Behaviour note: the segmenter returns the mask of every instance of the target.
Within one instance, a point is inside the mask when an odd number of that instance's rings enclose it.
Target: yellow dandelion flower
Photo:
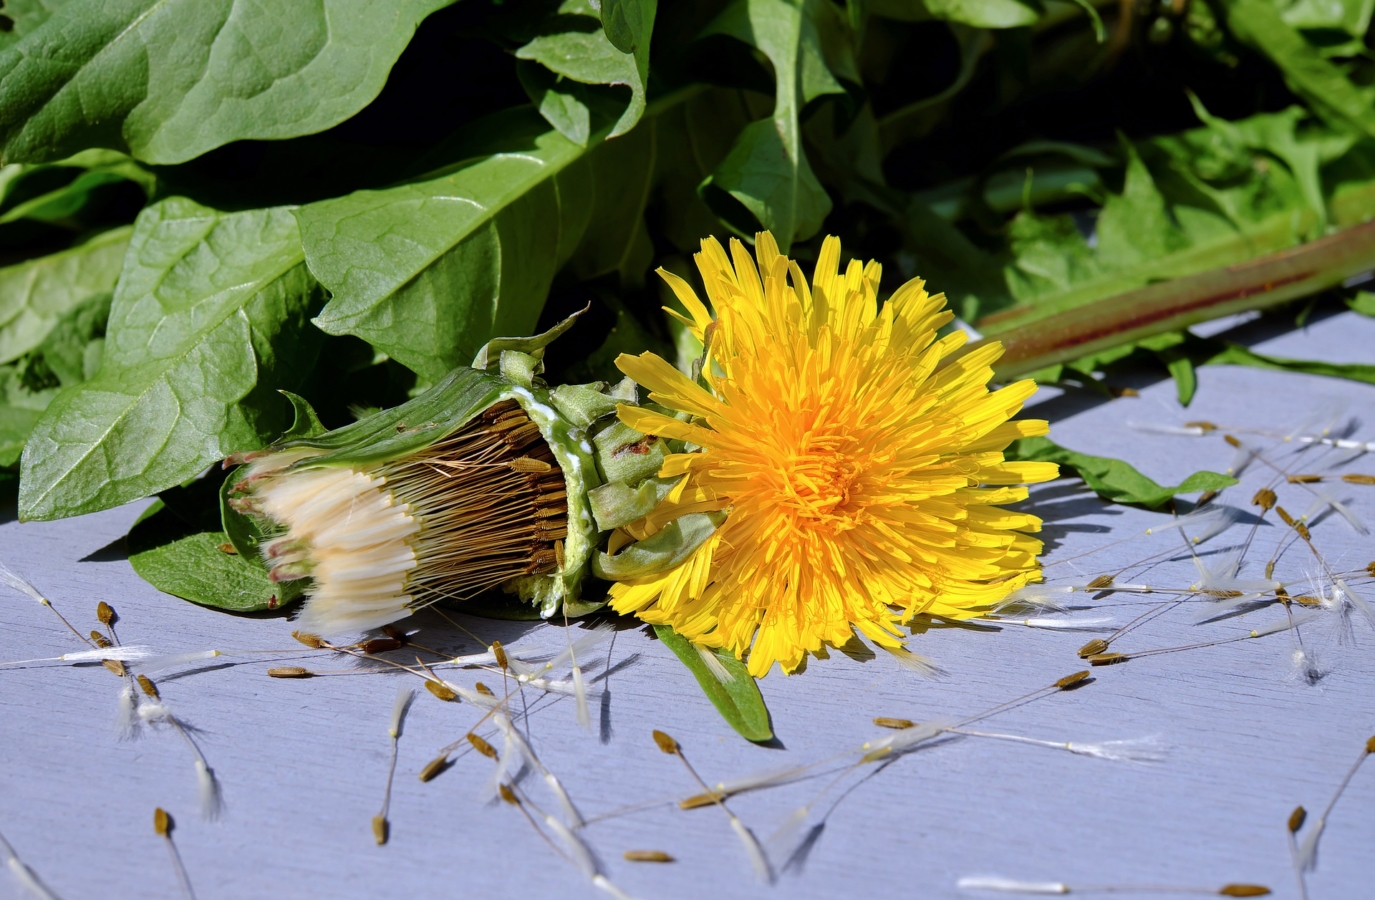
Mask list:
[[[1003,451],[1016,438],[1046,434],[1046,421],[1010,421],[1036,387],[1026,380],[990,392],[987,385],[1002,347],[992,343],[940,366],[967,338],[959,330],[939,339],[936,331],[952,319],[943,295],[928,295],[919,279],[904,284],[881,307],[878,302],[879,264],[852,261],[841,274],[839,240],[825,239],[810,286],[798,265],[781,255],[770,233],[756,238],[756,263],[738,240],[731,240],[730,257],[716,240],[708,238],[695,258],[716,318],[681,278],[659,270],[691,316],[679,317],[708,348],[700,384],[652,353],[618,358],[619,369],[650,390],[649,400],[687,415],[687,421],[635,406],[619,407],[621,421],[643,433],[687,442],[689,451],[669,456],[659,475],[685,477],[651,515],[614,535],[611,549],[649,536],[688,512],[725,512],[724,522],[687,560],[669,571],[612,585],[611,605],[651,623],[665,623],[701,646],[729,648],[760,678],[777,662],[790,672],[825,645],[842,646],[859,633],[905,658],[901,626],[922,613],[957,619],[978,616],[1039,574],[1039,518],[999,507],[1027,497],[1025,485],[1056,477],[1055,464],[1005,461]]]

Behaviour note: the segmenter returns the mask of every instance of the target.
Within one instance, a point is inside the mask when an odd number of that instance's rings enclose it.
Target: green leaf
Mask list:
[[[297,210],[309,269],[333,295],[315,323],[327,333],[357,335],[432,382],[470,360],[482,345],[495,336],[528,333],[534,326],[553,277],[586,227],[588,183],[557,177],[583,154],[582,149],[546,126],[531,110],[496,115],[471,129],[476,145],[458,154],[472,161],[441,177],[377,191],[362,191]]]
[[[1317,179],[1317,166],[1341,149],[1332,132],[1295,137],[1295,118],[1220,123],[1210,119],[1210,126],[1129,146],[1123,191],[1108,195],[1097,227],[1098,247],[1090,248],[1071,215],[1045,217],[1024,209],[1008,226],[1009,244],[1015,260],[1004,269],[1007,284],[1018,305],[977,322],[980,331],[993,338],[1092,302],[1156,282],[1239,263],[1268,252],[1288,248],[1314,234],[1321,221],[1296,173],[1251,148],[1252,144],[1280,143],[1287,128],[1290,143],[1307,148],[1293,157],[1304,178]]]
[[[771,118],[751,123],[740,134],[726,159],[719,165],[704,185],[704,196],[711,204],[713,191],[721,191],[738,201],[765,229],[770,230],[785,254],[794,240],[804,240],[819,231],[832,202],[814,174],[803,148],[799,113],[807,102],[827,94],[844,94],[844,88],[830,75],[811,7],[819,0],[735,0],[708,29],[707,34],[727,34],[755,47],[771,61],[775,77],[775,103]],[[751,229],[736,221],[734,226],[747,234]],[[718,212],[725,212],[717,201]]]
[[[628,4],[635,6],[632,41],[635,51],[619,49],[591,16],[554,15],[548,21],[548,32],[535,37],[516,52],[517,58],[537,62],[556,75],[587,85],[613,85],[629,87],[631,99],[607,137],[615,137],[627,132],[638,123],[646,108],[645,92],[648,75],[650,40],[657,4],[651,1]],[[633,27],[624,17],[626,4],[616,4],[626,28]]]
[[[592,87],[562,77],[535,63],[522,61],[517,66],[517,74],[522,86],[544,119],[566,138],[581,147],[588,146],[593,129],[591,106],[595,104]]]
[[[639,46],[649,41],[657,9],[657,0],[603,0],[601,7],[601,21],[608,40],[619,50],[625,53],[634,53]]]
[[[1058,445],[1044,437],[1021,438],[1011,445],[1006,453],[1007,459],[1055,462],[1079,475],[1099,495],[1113,502],[1138,504],[1153,508],[1159,507],[1175,495],[1221,489],[1238,483],[1235,478],[1210,471],[1197,471],[1176,486],[1161,486],[1122,460],[1079,453]]]
[[[1318,110],[1370,136],[1375,136],[1375,110],[1366,94],[1297,31],[1284,21],[1275,3],[1270,0],[1226,0],[1228,26],[1237,37],[1266,56],[1280,69],[1291,89]]]
[[[654,625],[655,633],[692,673],[705,694],[729,725],[746,739],[755,742],[769,741],[773,738],[769,714],[755,681],[749,674],[745,665],[732,654],[719,650],[710,650],[730,677],[723,681],[702,658],[696,646],[678,634],[669,625]]]
[[[6,0],[0,7],[0,13],[12,23],[8,31],[0,31],[0,51],[4,50],[43,24],[66,0]]]
[[[572,257],[595,220],[598,240],[616,232],[632,238],[642,226],[639,216],[611,218],[609,211],[627,209],[620,192],[629,191],[642,205],[648,189],[642,167],[653,163],[653,153],[617,156],[654,139],[648,127],[587,151],[547,127],[534,110],[526,108],[501,113],[472,126],[453,156],[466,161],[439,175],[379,191],[362,191],[298,209],[309,269],[334,295],[315,323],[329,334],[354,334],[433,382],[453,368],[468,364],[482,345],[496,336],[527,334],[534,328],[555,273]],[[605,152],[622,165],[602,167],[597,161]],[[623,249],[616,258],[623,260],[634,253]]]
[[[94,295],[112,291],[121,270],[133,227],[122,227],[103,232],[74,248],[0,269],[0,363],[10,362],[37,346],[63,315]]]
[[[140,518],[127,537],[130,563],[139,575],[159,590],[200,604],[234,612],[251,612],[281,608],[302,597],[307,581],[273,583],[256,556],[246,557],[220,548],[233,547],[225,533],[219,530],[218,509],[214,502],[217,471],[185,488],[167,490]]]
[[[1319,375],[1375,384],[1375,365],[1355,363],[1351,364],[1331,363],[1319,360],[1301,360],[1263,355],[1236,344],[1227,344],[1205,360],[1209,364],[1227,364]]]
[[[1039,5],[1033,1],[1025,3],[1016,0],[922,0],[922,4],[932,17],[978,27],[996,29],[1022,27],[1036,23],[1040,16]]]
[[[293,384],[312,367],[319,339],[306,320],[321,303],[321,291],[306,269],[295,220],[285,207],[228,214],[173,197],[144,210],[136,224],[125,267],[114,295],[101,366],[94,379],[60,393],[33,431],[23,457],[20,514],[24,519],[51,519],[112,507],[179,484],[231,452],[259,447],[280,432],[284,410],[274,391]]]
[[[1363,290],[1357,292],[1354,296],[1346,299],[1347,306],[1354,311],[1362,315],[1370,317],[1375,317],[1375,293]]]
[[[287,0],[68,0],[46,21],[0,55],[0,156],[7,161],[44,162],[91,146],[125,150],[138,159],[156,163],[180,163],[234,140],[288,138],[324,130],[352,116],[379,95],[392,66],[422,19],[454,0],[320,0],[314,4]]]
[[[284,431],[279,440],[284,441],[314,438],[323,434],[328,430],[320,421],[314,409],[308,401],[296,394],[289,391],[284,390],[279,392],[292,404],[294,416],[292,424]]]
[[[0,470],[14,466],[18,460],[30,433],[57,392],[55,389],[32,391],[26,386],[18,365],[0,366]]]
[[[54,377],[64,388],[90,379],[98,369],[103,354],[104,336],[107,326],[112,299],[110,292],[91,296],[61,317],[41,343],[28,355],[25,365],[31,369],[40,366]]]

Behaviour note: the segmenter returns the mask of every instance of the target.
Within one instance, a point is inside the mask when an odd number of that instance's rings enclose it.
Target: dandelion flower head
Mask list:
[[[987,612],[1013,591],[1038,578],[1039,518],[1000,507],[1026,498],[1026,485],[1056,477],[1055,464],[1004,460],[1010,442],[1049,431],[1044,420],[1011,420],[1036,388],[1028,379],[991,392],[987,386],[1002,346],[991,343],[948,361],[967,338],[960,330],[938,338],[938,330],[953,319],[941,294],[929,295],[920,280],[909,281],[879,305],[880,265],[851,261],[841,273],[839,240],[829,236],[822,247],[811,283],[766,232],[757,236],[754,258],[733,238],[729,255],[715,239],[705,240],[695,258],[710,301],[710,311],[684,280],[659,270],[689,314],[678,317],[707,347],[699,381],[651,353],[617,359],[620,369],[651,391],[649,399],[680,414],[676,417],[645,408],[620,406],[621,421],[644,433],[685,442],[686,451],[668,456],[659,475],[682,480],[650,515],[614,535],[611,549],[652,535],[683,514],[724,512],[724,521],[683,563],[665,572],[616,583],[611,590],[612,607],[652,623],[665,623],[701,646],[728,648],[760,678],[777,662],[789,673],[826,646],[844,646],[858,633],[905,659],[902,627],[919,613],[961,620]]]

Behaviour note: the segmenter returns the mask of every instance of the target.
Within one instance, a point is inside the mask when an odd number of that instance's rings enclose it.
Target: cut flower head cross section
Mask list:
[[[329,433],[318,427],[285,438],[267,450],[235,455],[226,464],[245,462],[225,483],[225,526],[241,555],[262,560],[275,582],[306,583],[306,602],[297,624],[307,631],[327,635],[365,631],[395,621],[439,600],[466,601],[498,587],[526,602],[512,608],[549,617],[562,608],[574,615],[597,608],[578,601],[579,584],[598,534],[586,502],[586,491],[600,483],[587,441],[533,377],[539,357],[507,349],[489,371],[461,367],[415,400]],[[297,397],[298,423],[314,417]],[[610,412],[616,401],[594,392]]]
[[[919,613],[957,619],[978,616],[1039,575],[1038,518],[1000,508],[1027,497],[1025,485],[1055,478],[1055,464],[1004,460],[1010,442],[1049,431],[1044,420],[1011,420],[1036,388],[1027,380],[991,392],[987,385],[1002,347],[991,343],[950,361],[967,337],[960,330],[938,338],[938,329],[952,320],[943,295],[928,295],[920,280],[909,281],[879,305],[880,265],[853,261],[841,272],[839,240],[826,238],[810,284],[798,265],[780,254],[770,233],[757,235],[754,259],[736,239],[728,252],[712,238],[695,257],[712,309],[681,278],[659,270],[689,314],[678,317],[707,348],[696,381],[654,354],[622,355],[616,362],[662,409],[621,405],[620,421],[645,434],[680,442],[657,474],[677,480],[667,498],[647,516],[616,531],[601,567],[679,524],[710,519],[703,540],[668,569],[619,580],[610,590],[614,609],[669,626],[701,646],[728,648],[760,678],[776,663],[791,672],[826,645],[843,646],[858,632],[884,648],[903,654],[901,627]]]

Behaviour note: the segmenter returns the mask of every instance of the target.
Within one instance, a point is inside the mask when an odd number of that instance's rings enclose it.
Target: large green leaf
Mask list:
[[[931,17],[983,28],[1013,28],[1034,25],[1040,16],[1039,4],[1032,0],[1024,3],[1019,0],[919,0],[912,5],[922,5]]]
[[[755,681],[749,674],[745,665],[732,654],[724,651],[708,650],[719,663],[719,667],[708,665],[694,645],[666,625],[654,625],[655,633],[691,672],[707,697],[730,726],[749,741],[770,741],[773,737],[769,714]],[[726,678],[721,677],[720,672],[725,672]]]
[[[1370,136],[1375,136],[1375,111],[1367,94],[1353,83],[1338,66],[1323,57],[1318,49],[1285,21],[1273,0],[1226,0],[1228,26],[1236,36],[1268,57],[1281,71],[1290,87],[1317,110]]]
[[[597,221],[597,247],[578,257],[586,275],[645,261],[639,229],[653,161],[653,130],[646,127],[587,151],[554,131],[530,108],[501,113],[473,126],[455,156],[467,160],[441,175],[379,191],[362,191],[297,210],[309,268],[334,295],[315,323],[330,334],[355,334],[431,381],[471,361],[478,348],[495,336],[528,334],[537,321],[554,275],[582,244],[590,221]]]
[[[228,536],[221,530],[216,485],[221,479],[217,470],[185,487],[175,487],[161,494],[159,500],[142,515],[127,537],[130,562],[137,573],[160,590],[197,603],[234,612],[250,612],[282,608],[303,596],[306,580],[273,583],[259,559],[238,555]]]
[[[42,25],[66,0],[6,0],[0,7],[0,15],[9,20],[8,28],[0,30],[0,51],[2,51]]]
[[[55,389],[51,388],[35,391],[26,386],[18,365],[0,366],[0,469],[8,469],[16,464],[29,435],[56,393]]]
[[[317,132],[349,118],[376,97],[421,19],[452,0],[93,0],[68,0],[45,22],[0,55],[0,156],[7,162],[43,162],[89,147],[126,150],[138,159],[158,163],[180,163],[233,140],[280,139]]]
[[[1177,494],[1217,490],[1236,484],[1237,480],[1229,476],[1207,471],[1196,471],[1177,486],[1161,486],[1122,460],[1080,453],[1061,446],[1044,437],[1033,437],[1016,440],[1005,453],[1008,459],[1054,462],[1080,475],[1090,487],[1101,496],[1113,502],[1139,504],[1152,508],[1157,508]]]
[[[98,366],[103,347],[103,337],[110,305],[110,293],[90,297],[61,317],[37,348],[18,361],[0,367],[0,469],[8,469],[17,463],[29,435],[61,387],[78,384],[90,377]]]
[[[829,72],[814,15],[820,0],[736,0],[709,26],[708,34],[727,34],[755,47],[771,61],[775,77],[775,104],[771,118],[750,123],[740,134],[726,159],[717,167],[705,187],[710,202],[711,191],[723,191],[742,205],[765,229],[770,230],[785,253],[793,242],[815,235],[831,208],[831,200],[811,169],[803,147],[800,116],[803,105],[825,94],[844,94],[844,89]],[[735,225],[744,232],[743,222]]]
[[[649,69],[650,40],[657,4],[653,2],[636,2],[633,11],[625,9],[625,4],[613,4],[613,30],[621,36],[628,36],[634,51],[618,49],[599,24],[595,10],[588,4],[583,15],[558,14],[549,18],[547,32],[537,36],[520,48],[515,55],[520,59],[537,62],[556,75],[581,84],[625,86],[631,90],[631,99],[607,137],[613,138],[625,133],[638,123],[646,108],[645,92]],[[556,97],[567,98],[574,95],[555,89],[549,89]],[[559,12],[564,13],[569,4],[565,3]],[[557,119],[549,120],[559,128]],[[561,128],[565,136],[573,137]]]
[[[51,519],[107,508],[177,485],[233,451],[261,446],[281,431],[288,406],[274,391],[293,385],[313,364],[319,337],[306,321],[320,304],[321,291],[305,266],[295,219],[285,207],[227,214],[173,197],[144,210],[137,221],[126,264],[114,295],[101,366],[93,380],[61,392],[33,431],[23,457],[20,514],[25,519]]]
[[[37,346],[63,315],[91,296],[112,291],[118,278],[133,229],[123,227],[106,231],[71,249],[0,269],[0,363],[10,362]]]

